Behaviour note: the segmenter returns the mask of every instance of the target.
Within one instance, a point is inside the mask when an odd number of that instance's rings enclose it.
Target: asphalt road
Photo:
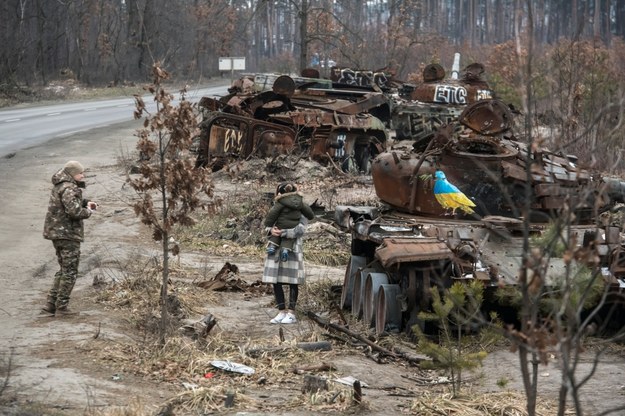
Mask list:
[[[133,120],[134,102],[133,96],[123,98],[87,101],[20,108],[11,108],[0,110],[0,157],[59,138],[68,136]],[[227,94],[227,86],[220,86],[189,91],[187,98],[196,103],[202,96],[221,96]],[[156,106],[150,95],[143,97],[149,111],[154,111]]]

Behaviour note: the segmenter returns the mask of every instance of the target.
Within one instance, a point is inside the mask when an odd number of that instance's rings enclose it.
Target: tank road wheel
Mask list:
[[[356,271],[354,278],[354,283],[352,295],[351,308],[351,312],[353,316],[359,319],[364,316],[364,309],[366,300],[365,292],[366,294],[366,284],[367,280],[371,274],[376,274],[377,270],[376,268],[368,267],[360,268]]]
[[[400,300],[401,292],[401,288],[399,284],[382,284],[379,289],[376,299],[375,315],[374,317],[376,334],[379,336],[386,332],[392,333],[401,331],[401,305]]]
[[[351,308],[352,304],[352,297],[354,286],[355,276],[359,269],[361,269],[365,267],[367,263],[366,257],[354,255],[350,256],[350,261],[347,267],[342,288],[340,305],[341,309]]]
[[[408,264],[402,271],[402,291],[406,301],[405,322],[405,331],[409,334],[413,335],[412,327],[416,325],[423,331],[425,331],[425,321],[417,315],[422,311],[428,309],[431,299],[431,280],[430,282],[431,270],[427,265],[415,264]]]
[[[377,300],[380,289],[382,285],[391,283],[388,274],[384,272],[378,272],[376,273],[369,273],[366,278],[364,292],[364,296],[362,301],[363,319],[364,323],[369,327],[375,327],[375,318],[377,311]]]

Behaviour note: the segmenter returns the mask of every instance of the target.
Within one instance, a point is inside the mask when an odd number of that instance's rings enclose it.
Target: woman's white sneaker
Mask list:
[[[281,321],[282,324],[290,324],[295,323],[298,321],[294,313],[288,312],[284,318]]]
[[[288,314],[286,312],[282,311],[280,311],[274,318],[270,320],[271,325],[272,324],[275,324],[282,323],[282,320],[285,319]]]

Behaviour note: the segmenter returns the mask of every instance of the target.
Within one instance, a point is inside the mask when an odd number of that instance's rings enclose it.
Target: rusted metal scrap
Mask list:
[[[196,166],[208,166],[216,156],[223,157],[245,158],[254,155],[261,157],[269,157],[290,152],[294,147],[296,134],[294,130],[288,127],[255,119],[248,116],[229,114],[218,112],[211,112],[204,120],[201,125],[201,132]]]
[[[236,265],[226,262],[222,268],[212,279],[196,282],[195,285],[204,289],[216,291],[246,291],[249,286],[247,282],[237,277],[238,275],[238,268]]]
[[[201,319],[197,321],[193,321],[187,320],[185,324],[178,329],[183,335],[188,336],[194,339],[203,338],[208,336],[213,327],[217,324],[217,321],[213,315],[209,313]]]

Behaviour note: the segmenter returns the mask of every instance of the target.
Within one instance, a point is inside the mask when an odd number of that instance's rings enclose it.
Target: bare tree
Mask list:
[[[170,75],[157,64],[153,66],[153,84],[147,88],[153,94],[157,107],[156,113],[150,115],[141,96],[135,96],[136,103],[135,118],[146,116],[143,129],[137,132],[139,139],[137,147],[142,157],[139,178],[129,179],[130,186],[141,196],[134,206],[135,213],[141,217],[142,222],[152,228],[154,241],[161,241],[163,255],[161,293],[161,312],[160,341],[164,344],[168,325],[168,293],[170,242],[172,227],[176,224],[183,226],[193,225],[194,221],[191,215],[195,210],[208,208],[207,201],[200,199],[201,195],[212,197],[213,186],[208,172],[204,168],[194,169],[194,162],[187,154],[197,127],[196,114],[192,104],[184,98],[184,90],[180,102],[176,107],[173,103],[174,97],[165,91],[161,83]],[[177,254],[178,247],[173,246],[174,254]]]

